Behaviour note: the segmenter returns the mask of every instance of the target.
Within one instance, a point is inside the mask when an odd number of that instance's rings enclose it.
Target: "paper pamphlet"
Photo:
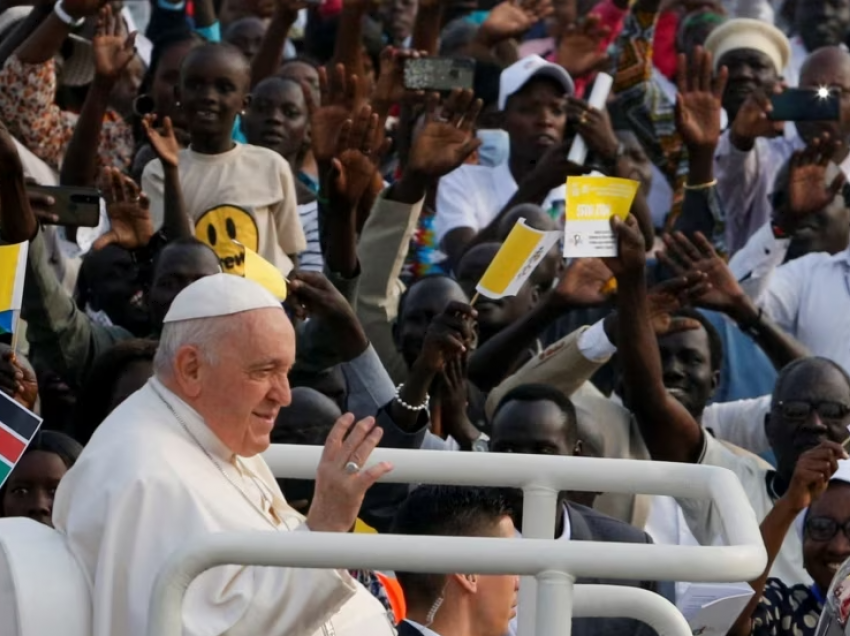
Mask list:
[[[725,636],[733,625],[754,594],[752,588],[746,583],[715,584],[701,583],[688,584],[682,596],[677,599],[677,605],[689,624],[694,636]]]
[[[615,215],[623,219],[627,218],[639,185],[637,181],[619,178],[590,176],[574,177],[567,178],[566,189],[566,212],[564,242],[564,254],[565,258],[590,257],[609,257],[617,255],[617,243],[616,238],[610,226],[610,218]]]

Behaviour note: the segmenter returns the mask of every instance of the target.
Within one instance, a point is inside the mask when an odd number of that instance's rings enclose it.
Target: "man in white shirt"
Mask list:
[[[216,274],[189,285],[176,297],[166,317],[155,361],[155,377],[117,408],[96,431],[72,472],[68,471],[55,497],[54,521],[89,579],[93,598],[93,636],[147,636],[150,602],[156,577],[172,553],[195,538],[222,531],[348,531],[353,525],[367,488],[392,467],[386,464],[360,471],[382,435],[371,417],[353,426],[353,415],[341,418],[329,435],[316,477],[315,496],[307,520],[288,505],[260,453],[268,447],[277,412],[291,400],[287,375],[295,360],[294,330],[277,299],[255,283],[229,274]],[[188,588],[182,611],[185,636],[218,634],[280,636],[394,634],[383,606],[345,571],[236,566],[214,567],[195,579]]]
[[[515,616],[519,578],[515,575],[429,574],[396,572],[397,579],[403,590],[407,607],[407,619],[398,625],[399,636],[502,636],[507,633],[509,621]],[[397,534],[434,536],[438,535],[501,538],[513,538],[516,532],[508,503],[498,489],[423,485],[413,490],[397,512],[392,531]]]
[[[453,265],[457,262],[465,247],[477,233],[487,228],[510,201],[514,204],[526,202],[542,205],[546,209],[556,209],[565,199],[564,184],[568,173],[567,148],[562,146],[567,117],[566,97],[574,93],[573,80],[562,67],[534,55],[521,59],[501,73],[498,105],[504,116],[503,127],[510,136],[510,156],[507,162],[494,167],[464,165],[440,179],[437,196],[435,224],[436,239]]]
[[[847,427],[850,422],[850,378],[837,364],[822,358],[803,358],[785,366],[777,381],[770,412],[765,421],[765,430],[777,460],[777,471],[770,471],[754,459],[736,455],[707,433],[664,376],[658,342],[652,326],[647,299],[645,275],[645,250],[635,222],[618,226],[620,236],[619,257],[609,263],[618,281],[618,313],[629,318],[618,321],[618,342],[626,395],[634,397],[627,401],[640,427],[642,436],[653,460],[709,464],[730,469],[738,476],[753,508],[757,520],[761,522],[788,486],[799,456],[825,439],[842,444],[848,436]],[[714,506],[705,500],[678,499],[690,528],[701,545],[710,545],[720,535],[722,527]],[[812,583],[803,567],[801,541],[795,533],[789,533],[770,573],[789,585]],[[703,365],[695,355],[681,358],[678,364],[682,388],[690,382],[701,382],[703,375],[695,371]]]

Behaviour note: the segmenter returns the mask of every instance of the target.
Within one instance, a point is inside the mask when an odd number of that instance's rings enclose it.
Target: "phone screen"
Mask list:
[[[432,57],[406,60],[404,71],[404,86],[409,90],[438,91],[450,91],[456,89],[471,89],[473,85],[475,66],[475,60],[463,58],[448,58]]]
[[[840,117],[840,98],[836,92],[831,91],[826,95],[822,95],[818,89],[787,89],[782,93],[771,97],[771,102],[773,109],[770,115],[770,119],[776,121],[837,121]]]

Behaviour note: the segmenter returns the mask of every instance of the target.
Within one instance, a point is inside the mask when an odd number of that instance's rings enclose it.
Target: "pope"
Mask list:
[[[356,423],[350,414],[339,418],[328,437],[315,480],[315,495],[306,519],[288,505],[261,454],[268,446],[278,410],[292,401],[287,375],[295,360],[295,333],[278,300],[257,283],[227,274],[217,274],[193,282],[177,296],[166,316],[151,381],[122,404],[98,428],[73,469],[66,474],[55,496],[54,521],[89,579],[93,598],[94,636],[147,636],[149,606],[156,576],[173,551],[200,536],[221,531],[347,532],[354,524],[367,489],[393,467],[385,463],[360,471],[383,434],[371,417]],[[381,604],[345,571],[239,566],[214,567],[197,578],[189,588],[182,609],[185,636],[272,636],[351,635],[390,636],[394,631]]]

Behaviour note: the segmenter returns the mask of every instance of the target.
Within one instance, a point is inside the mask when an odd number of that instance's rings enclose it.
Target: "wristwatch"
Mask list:
[[[481,432],[477,438],[472,442],[472,452],[489,452],[489,441],[490,439],[488,435],[482,432]]]
[[[66,12],[62,4],[62,0],[57,0],[54,6],[54,13],[64,24],[75,28],[81,26],[85,21],[85,17],[76,19]]]

